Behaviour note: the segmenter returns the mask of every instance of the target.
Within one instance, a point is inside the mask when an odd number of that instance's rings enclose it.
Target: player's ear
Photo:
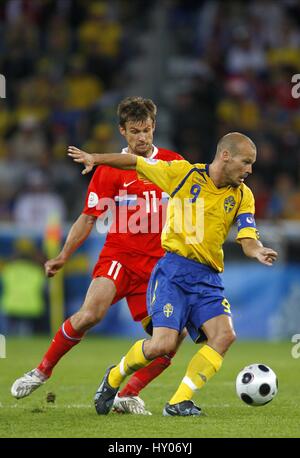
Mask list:
[[[119,125],[119,131],[122,136],[125,137],[126,133],[126,128],[123,126]]]
[[[156,125],[156,121],[153,121],[153,133],[155,131]]]
[[[224,162],[228,162],[230,158],[230,152],[227,150],[223,150],[221,154],[224,161]]]

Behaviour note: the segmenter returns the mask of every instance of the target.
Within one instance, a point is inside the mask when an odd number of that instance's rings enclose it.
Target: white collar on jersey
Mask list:
[[[153,146],[153,151],[152,155],[147,159],[151,159],[155,158],[158,153],[158,149],[155,145],[151,145]],[[128,147],[122,149],[121,154],[128,154]]]

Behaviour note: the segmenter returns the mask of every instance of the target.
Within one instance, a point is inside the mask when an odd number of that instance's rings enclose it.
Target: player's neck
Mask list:
[[[228,185],[229,184],[225,183],[223,173],[221,168],[218,163],[214,162],[213,162],[208,166],[209,170],[209,176],[217,188],[220,188],[228,186]]]
[[[153,144],[150,149],[144,153],[143,154],[137,153],[133,150],[131,149],[129,145],[128,146],[127,150],[129,154],[131,154],[144,157],[147,158],[151,157],[154,151],[154,149]]]

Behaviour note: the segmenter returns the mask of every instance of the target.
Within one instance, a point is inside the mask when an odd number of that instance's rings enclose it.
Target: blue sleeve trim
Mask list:
[[[203,173],[204,171],[205,173],[205,169],[199,169],[195,167],[191,169],[179,184],[172,193],[171,195],[172,199],[181,188],[182,188],[186,181],[192,173],[196,172],[200,174],[204,179],[206,181],[207,181]]]
[[[239,214],[236,220],[237,222],[238,227],[238,231],[245,228],[256,228],[256,224],[254,216],[252,213],[245,213],[243,214]]]

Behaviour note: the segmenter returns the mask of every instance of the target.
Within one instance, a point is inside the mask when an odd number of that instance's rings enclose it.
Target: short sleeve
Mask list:
[[[188,161],[182,160],[166,161],[153,159],[149,159],[138,156],[136,169],[140,179],[147,179],[155,184],[164,191],[171,195],[173,191],[179,183],[193,166]]]
[[[99,166],[96,170],[91,180],[87,191],[83,213],[89,215],[93,216],[98,217],[105,211],[106,211],[109,205],[110,199],[113,199],[117,192],[118,186],[118,170],[112,168],[107,166]]]

